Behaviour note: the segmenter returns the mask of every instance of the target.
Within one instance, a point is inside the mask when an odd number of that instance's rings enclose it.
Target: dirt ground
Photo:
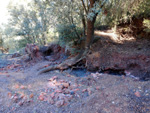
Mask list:
[[[57,70],[38,75],[37,72],[38,69],[44,66],[57,64],[59,61],[54,62],[46,61],[40,61],[37,63],[30,62],[26,63],[23,62],[17,63],[17,60],[13,59],[13,61],[7,61],[1,60],[0,63],[0,96],[0,113],[150,113],[150,81],[141,81],[135,77],[121,75],[119,76],[107,74],[106,73],[90,72],[81,69],[79,70],[73,70],[69,69],[64,71]],[[135,39],[122,39],[124,38],[118,39],[113,33],[108,35],[114,36],[112,40],[116,41],[117,43],[121,43],[124,41],[133,40]],[[106,33],[102,33],[100,34],[106,35]],[[147,51],[144,52],[147,53]]]
[[[46,61],[37,63],[32,66],[25,67],[21,67],[17,66],[9,69],[1,70],[0,75],[0,113],[150,113],[150,81],[139,81],[133,78],[122,76],[117,76],[105,74],[97,73],[87,73],[87,76],[79,77],[68,73],[71,71],[69,70],[62,72],[57,70],[49,72],[44,74],[38,75],[36,73],[39,68],[45,65],[49,64],[49,62]]]

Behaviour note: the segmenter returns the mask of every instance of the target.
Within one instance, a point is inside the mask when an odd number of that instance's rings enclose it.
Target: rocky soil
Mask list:
[[[93,72],[90,72],[85,69],[70,69],[62,71],[56,70],[45,73],[38,75],[36,71],[42,68],[40,67],[45,67],[51,65],[59,64],[62,60],[63,57],[58,57],[58,59],[52,60],[52,59],[48,61],[29,62],[24,62],[18,58],[7,60],[0,60],[0,101],[0,113],[150,113],[150,83],[149,79],[144,80],[140,79],[141,75],[133,76],[133,72],[139,72],[139,71],[135,69],[143,69],[141,72],[148,70],[149,65],[145,65],[145,60],[142,60],[143,57],[136,57],[132,59],[130,57],[138,54],[136,53],[144,55],[149,63],[148,55],[149,55],[148,43],[147,41],[143,44],[134,42],[135,39],[130,40],[124,39],[119,39],[116,37],[112,37],[106,38],[111,34],[107,34],[103,39],[98,41],[94,49],[91,48],[91,52],[87,58],[86,63],[87,69],[92,69]],[[98,38],[102,35],[106,35],[106,34],[102,33],[98,34]],[[133,45],[138,45],[141,49],[136,50],[138,47]],[[130,63],[135,64],[128,68]],[[104,73],[99,73],[101,68],[104,68],[100,71]],[[106,54],[102,54],[101,50],[102,51]],[[114,60],[110,60],[111,57]],[[113,72],[110,74],[111,70]],[[51,55],[54,57],[55,55]]]
[[[83,71],[80,77],[78,73],[78,78],[75,74],[78,70],[74,71],[74,75],[69,72],[72,70],[67,70],[62,72],[57,70],[49,72],[44,74],[38,75],[36,74],[37,70],[41,67],[49,64],[50,62],[45,61],[41,61],[41,62],[34,64],[31,63],[28,65],[23,66],[15,64],[7,66],[0,71],[0,112],[3,113],[150,113],[150,81],[140,81],[134,78],[127,77],[122,75],[123,76],[118,76],[106,74],[85,72],[85,76],[81,77],[83,75]]]

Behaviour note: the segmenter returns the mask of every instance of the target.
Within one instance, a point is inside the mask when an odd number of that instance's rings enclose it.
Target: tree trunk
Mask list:
[[[85,37],[86,33],[86,20],[84,16],[85,15],[82,15],[82,20],[83,30],[83,34]]]
[[[87,22],[87,35],[85,44],[85,48],[89,48],[93,40],[94,36],[94,24],[95,22],[96,16],[95,19],[91,20],[93,21],[89,20]]]
[[[96,20],[97,14],[95,14],[95,15],[92,19],[88,19],[87,22],[87,35],[85,45],[85,49],[88,49],[90,47],[90,43],[91,44],[94,37],[94,24]],[[94,2],[95,4],[96,0],[90,0],[90,8],[93,8],[94,6]]]

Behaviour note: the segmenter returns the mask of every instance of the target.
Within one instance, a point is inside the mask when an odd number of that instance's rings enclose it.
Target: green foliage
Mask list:
[[[3,45],[3,41],[2,34],[2,29],[0,27],[0,47],[4,46]]]
[[[13,47],[19,48],[23,47],[28,43],[37,43],[40,45],[44,44],[49,41],[59,38],[59,42],[63,45],[73,46],[81,43],[82,39],[81,37],[84,28],[85,30],[87,26],[85,25],[88,19],[91,20],[98,14],[96,24],[95,22],[96,27],[99,27],[100,25],[104,25],[113,27],[118,24],[127,22],[131,20],[133,16],[139,17],[142,15],[145,19],[149,14],[150,16],[150,0],[125,0],[127,1],[121,0],[94,0],[95,4],[91,9],[89,0],[82,0],[85,4],[85,8],[84,8],[81,0],[32,0],[31,2],[26,4],[20,5],[13,4],[13,2],[8,7],[10,15],[10,18],[7,25],[5,25],[5,30],[3,34],[3,38],[2,39],[0,35],[0,44],[4,42],[8,44],[13,40],[14,44],[17,44],[14,46],[13,44]],[[146,20],[144,22],[145,29],[148,33],[149,31],[149,22],[150,21]],[[23,37],[19,40],[14,40],[18,36]],[[104,5],[103,8],[100,6]],[[84,10],[87,9],[87,11]]]
[[[25,47],[27,43],[32,43],[32,42],[28,40],[23,38],[24,39],[20,39],[18,42],[18,49],[21,48]]]
[[[100,14],[100,16],[102,19],[101,21],[106,24],[113,27],[113,26],[117,25],[121,23],[125,23],[132,20],[132,17],[138,17],[136,18],[143,16],[141,17],[145,17],[150,16],[150,6],[149,8],[150,4],[150,0],[125,0],[127,1],[121,0],[109,0],[109,2],[107,2],[103,9],[103,13]]]
[[[145,18],[143,22],[145,29],[144,30],[149,33],[150,33],[150,20],[146,19]]]
[[[140,1],[139,1],[138,5],[133,7],[133,11],[132,11],[135,16],[138,17],[146,17],[150,16],[150,0],[142,0]]]
[[[3,46],[3,40],[0,36],[0,47]]]
[[[81,36],[81,35],[83,31],[79,28],[74,25],[58,25],[56,31],[58,32],[59,36],[59,40],[61,43],[59,44],[63,45],[67,45],[66,44],[70,46],[72,46],[76,43],[74,42],[78,43],[76,44],[80,43],[81,38],[77,36]]]
[[[7,32],[5,32],[8,37],[11,37],[20,36],[29,41],[33,43],[45,44],[46,43],[46,39],[47,35],[49,32],[50,25],[48,25],[52,22],[50,13],[49,8],[45,0],[34,0],[32,1],[26,5],[19,5],[11,4],[9,8],[10,18],[10,20],[5,30]]]

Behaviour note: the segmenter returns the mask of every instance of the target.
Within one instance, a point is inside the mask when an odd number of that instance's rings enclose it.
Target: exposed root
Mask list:
[[[40,74],[54,70],[58,70],[56,69],[60,70],[64,70],[67,69],[72,66],[76,64],[85,58],[85,52],[83,53],[82,51],[80,54],[70,59],[65,60],[65,61],[60,64],[53,66],[49,66],[40,70],[38,73],[39,74]]]

